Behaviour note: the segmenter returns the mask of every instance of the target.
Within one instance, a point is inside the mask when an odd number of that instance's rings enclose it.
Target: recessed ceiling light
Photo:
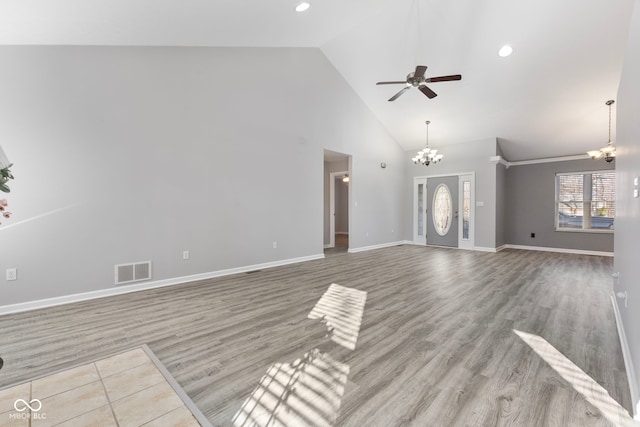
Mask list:
[[[302,2],[296,6],[295,10],[298,12],[303,12],[310,8],[310,3],[306,2]]]
[[[506,57],[512,54],[513,50],[513,48],[509,45],[503,45],[505,46],[501,47],[497,54],[501,57]]]

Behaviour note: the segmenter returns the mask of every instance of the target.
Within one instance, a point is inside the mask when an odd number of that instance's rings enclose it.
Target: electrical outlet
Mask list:
[[[17,280],[17,269],[15,268],[11,268],[6,270],[6,280],[9,281],[13,281]]]
[[[530,233],[530,237],[533,238],[535,238],[535,233]]]
[[[276,241],[275,240],[272,244],[273,249],[277,249],[278,246]]]
[[[188,250],[184,250],[186,251],[183,251],[183,260],[188,260],[190,258],[190,254]]]

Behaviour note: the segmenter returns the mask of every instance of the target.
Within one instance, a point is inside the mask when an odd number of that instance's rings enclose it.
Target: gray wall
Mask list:
[[[413,240],[412,226],[413,222],[413,178],[421,176],[440,175],[469,172],[475,172],[476,202],[484,202],[484,206],[480,207],[476,206],[475,233],[475,246],[482,248],[496,248],[496,165],[488,160],[496,154],[496,138],[490,138],[470,142],[436,147],[444,156],[443,161],[437,164],[428,166],[416,165],[410,160],[418,150],[405,152],[406,177],[404,189],[405,195],[405,240]]]
[[[614,270],[620,273],[620,281],[615,287],[615,292],[628,292],[628,307],[619,299],[618,303],[635,371],[635,390],[640,382],[640,276],[637,271],[640,251],[640,198],[633,198],[633,179],[640,176],[640,122],[637,117],[640,110],[640,48],[640,0],[635,0],[630,29],[630,35],[625,57],[625,61],[616,104],[617,139],[616,180],[617,190]],[[633,403],[636,413],[640,412],[640,404],[637,394]]]
[[[588,159],[514,166],[508,167],[506,180],[507,200],[505,223],[506,240],[507,244],[613,252],[613,234],[576,232],[563,232],[555,231],[555,174],[565,172],[576,172],[614,169],[614,165],[601,161]],[[537,236],[534,238],[529,237],[532,232]]]
[[[14,164],[15,179],[9,198],[14,216],[0,227],[0,271],[13,267],[18,268],[18,281],[0,286],[0,305],[112,288],[115,264],[151,260],[155,280],[323,254],[323,149],[352,154],[352,199],[351,248],[398,241],[396,234],[403,223],[403,151],[318,49],[86,47],[1,46],[0,53],[2,92],[0,99],[0,142]],[[182,261],[182,250],[190,250],[191,260]],[[381,171],[379,162],[385,161],[391,166]]]

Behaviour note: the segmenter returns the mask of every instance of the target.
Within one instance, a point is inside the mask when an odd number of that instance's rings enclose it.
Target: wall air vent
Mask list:
[[[118,285],[142,281],[151,279],[151,261],[137,263],[121,264],[115,266],[115,284]]]

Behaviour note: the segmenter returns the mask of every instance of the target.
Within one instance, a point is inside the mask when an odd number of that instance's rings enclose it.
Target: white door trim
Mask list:
[[[329,248],[335,248],[335,181],[338,176],[342,176],[349,173],[349,171],[340,171],[338,172],[332,172],[329,174],[330,178],[329,195],[329,205],[330,235]]]
[[[436,178],[453,176],[472,175],[475,177],[475,172],[463,172],[457,173],[453,172],[451,173],[432,175],[425,175],[413,177],[416,178],[427,178],[425,179],[432,178]]]

